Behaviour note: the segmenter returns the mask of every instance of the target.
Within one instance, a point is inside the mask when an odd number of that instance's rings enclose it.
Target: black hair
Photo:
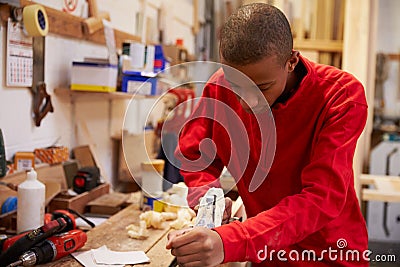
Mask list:
[[[265,57],[276,55],[279,63],[284,64],[290,57],[293,47],[293,39],[289,23],[285,15],[277,8],[271,5],[260,3],[255,3],[240,7],[236,12],[231,15],[221,28],[220,35],[220,53],[226,62],[239,65],[245,65],[257,62]]]

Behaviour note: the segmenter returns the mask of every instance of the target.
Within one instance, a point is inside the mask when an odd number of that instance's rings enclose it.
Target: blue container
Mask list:
[[[164,56],[163,49],[161,45],[155,45],[155,50],[154,67],[154,72],[157,73],[165,70],[166,60]]]
[[[17,210],[17,201],[18,203],[17,197],[13,196],[15,197],[8,197],[2,205],[1,208],[1,214],[2,214]]]
[[[146,95],[156,95],[157,93],[157,78],[155,77],[144,76],[141,72],[129,71],[124,71],[122,74],[122,82],[121,91],[124,92],[135,94]]]

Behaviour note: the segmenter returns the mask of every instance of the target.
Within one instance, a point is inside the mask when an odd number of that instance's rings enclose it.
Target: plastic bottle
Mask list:
[[[17,218],[17,232],[20,233],[24,231],[35,229],[43,225],[44,223],[45,194],[45,185],[37,180],[37,175],[36,171],[32,168],[27,174],[27,179],[22,183],[18,187],[18,195]]]

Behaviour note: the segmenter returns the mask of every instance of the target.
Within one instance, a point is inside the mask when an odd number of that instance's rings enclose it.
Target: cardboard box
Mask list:
[[[105,194],[109,193],[110,188],[109,184],[105,183],[98,186],[90,191],[80,194],[76,196],[70,196],[63,193],[58,194],[48,205],[48,212],[52,212],[59,209],[71,209],[76,211],[80,213],[85,213],[86,209],[86,205],[91,201]]]
[[[111,92],[116,91],[117,84],[118,66],[106,63],[88,62],[73,62],[72,68],[71,81],[71,89],[81,91]]]
[[[162,46],[164,54],[169,60],[170,58],[170,64],[171,66],[189,61],[189,57],[187,49],[183,47],[175,45],[164,45]]]

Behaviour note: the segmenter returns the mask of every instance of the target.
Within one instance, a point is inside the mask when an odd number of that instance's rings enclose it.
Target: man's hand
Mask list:
[[[225,197],[225,208],[222,220],[222,225],[225,224],[229,223],[230,217],[231,219],[232,205],[232,201],[229,197]]]
[[[212,230],[202,227],[194,227],[194,228],[175,231],[168,234],[168,242],[166,248],[171,250],[171,254],[177,257],[178,266],[191,267],[211,267],[222,263],[224,256],[223,243],[218,233]]]

